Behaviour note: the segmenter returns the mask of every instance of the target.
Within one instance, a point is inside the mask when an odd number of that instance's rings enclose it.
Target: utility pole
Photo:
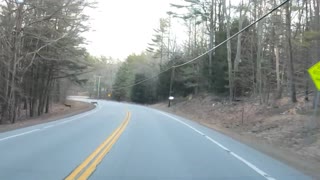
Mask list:
[[[171,76],[170,84],[169,95],[168,101],[169,99],[168,103],[168,107],[172,106],[171,105],[171,101],[173,100],[172,94],[172,90],[173,84],[175,73],[175,68],[173,65],[172,69]]]
[[[110,92],[112,96],[113,90],[113,78],[114,80],[113,73],[113,67],[114,66],[110,65],[111,79],[111,85]]]
[[[94,75],[94,91],[97,87],[97,97],[99,100],[100,96],[100,89],[101,77],[103,76],[100,76]],[[96,77],[97,79],[98,77],[98,82],[97,81]],[[98,83],[98,85],[96,84]]]
[[[98,78],[98,99],[100,99],[100,82],[101,76],[97,76]]]
[[[171,29],[171,16],[169,13],[168,24],[168,50],[167,54],[168,52],[168,57],[167,57],[169,62],[170,58],[170,43]]]
[[[111,95],[113,92],[113,78],[114,80],[113,74],[113,70],[111,68]]]
[[[96,76],[94,76],[94,80],[93,89],[93,94],[92,92],[93,98],[95,96],[96,84]]]

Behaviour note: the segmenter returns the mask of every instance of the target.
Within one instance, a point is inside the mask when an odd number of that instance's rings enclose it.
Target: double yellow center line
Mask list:
[[[131,113],[129,112],[128,111],[124,120],[121,124],[104,142],[91,154],[76,168],[64,179],[67,180],[76,180],[74,179],[81,180],[85,180],[89,178],[90,176],[95,170],[98,165],[102,161],[105,156],[116,142],[125,129],[128,124],[131,117]]]

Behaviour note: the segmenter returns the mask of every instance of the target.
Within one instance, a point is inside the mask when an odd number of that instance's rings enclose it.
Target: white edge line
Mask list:
[[[78,119],[89,115],[96,112],[102,108],[99,106],[98,105],[97,109],[94,110],[90,112],[87,112],[84,114],[75,118],[58,123],[46,126],[41,129],[36,129],[29,131],[14,135],[6,137],[0,139],[0,142],[3,141],[17,137],[25,135],[38,131],[46,129],[59,125],[67,123]]]
[[[44,129],[46,129],[56,126],[54,124],[53,125],[49,125],[42,128]]]
[[[2,141],[17,137],[32,133],[41,130],[39,129],[36,129],[22,133],[10,136],[0,139],[0,141]]]
[[[264,177],[269,180],[275,180],[275,179],[271,177],[266,173],[258,168],[254,165],[246,160],[240,156],[233,152],[230,152],[230,154],[245,164],[251,168]]]
[[[205,136],[208,140],[215,144],[224,150],[230,153],[231,151],[227,148],[218,142],[214,140],[210,137],[209,136]]]
[[[100,105],[99,107],[98,105],[97,109],[93,110],[89,112],[87,112],[83,114],[76,117],[74,117],[70,119],[60,122],[53,124],[51,127],[60,125],[68,123],[84,117],[92,114],[95,113],[101,109]],[[45,127],[44,129],[46,129]]]
[[[235,153],[231,151],[227,148],[221,144],[210,137],[206,135],[202,132],[198,130],[190,125],[184,122],[179,119],[172,116],[166,113],[160,111],[156,111],[158,112],[186,126],[193,130],[199,134],[203,136],[207,139],[221,148],[226,151],[234,157],[245,164],[252,169],[262,176],[268,180],[276,180],[276,179],[270,176],[266,173],[251,163]]]

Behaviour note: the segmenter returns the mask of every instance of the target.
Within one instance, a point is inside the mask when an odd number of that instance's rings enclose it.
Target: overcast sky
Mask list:
[[[91,18],[91,31],[84,34],[89,42],[90,43],[86,46],[90,53],[97,56],[102,55],[123,59],[132,53],[139,53],[143,51],[147,48],[147,43],[151,43],[152,34],[155,32],[152,30],[159,26],[159,19],[162,17],[167,17],[166,12],[170,9],[169,3],[176,2],[180,0],[107,0],[98,0],[98,9],[90,10],[86,12]]]
[[[159,25],[159,19],[168,17],[166,12],[170,10],[170,3],[181,4],[182,0],[96,0],[98,3],[98,8],[93,10],[87,10],[86,12],[91,18],[91,31],[84,34],[89,42],[87,46],[88,51],[93,55],[98,56],[102,55],[106,56],[110,56],[114,58],[124,59],[129,55],[133,53],[140,53],[146,49],[152,38],[154,31]],[[184,37],[184,33],[183,25],[176,23],[172,25],[179,41],[179,36]],[[234,3],[240,0],[232,0],[232,3]]]

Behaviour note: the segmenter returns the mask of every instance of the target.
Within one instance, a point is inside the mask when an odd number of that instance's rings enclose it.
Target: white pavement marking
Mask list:
[[[246,160],[240,156],[234,153],[235,152],[230,152],[230,154],[247,165],[248,166],[257,172],[261,175],[265,177],[266,179],[271,180],[276,180],[270,176],[266,173],[258,168],[254,165]]]
[[[209,136],[205,136],[207,139],[217,145],[224,150],[230,153],[231,151],[227,148],[218,142],[214,140],[210,137]]]
[[[206,135],[202,132],[198,130],[190,125],[182,121],[181,120],[170,115],[162,112],[160,111],[156,111],[158,112],[186,126],[193,130],[199,134],[203,136],[211,142],[215,144],[221,148],[226,151],[231,155],[248,166],[249,167],[268,180],[276,180],[276,179],[272,177],[254,165],[240,156],[235,153],[231,151],[220,143],[216,141],[210,137]]]
[[[44,129],[46,129],[56,126],[54,124],[53,125],[49,125],[42,128]]]
[[[49,129],[47,128],[53,127],[64,124],[71,122],[84,117],[89,115],[95,113],[101,109],[101,107],[99,106],[97,106],[97,109],[93,110],[94,111],[84,113],[84,114],[71,119],[67,120],[57,123],[55,123],[55,124],[44,127],[43,129]]]
[[[88,112],[80,116],[78,116],[69,120],[66,120],[59,123],[57,123],[50,125],[44,127],[40,129],[36,129],[25,132],[18,134],[6,137],[0,139],[0,142],[3,141],[13,138],[29,134],[37,131],[44,130],[49,128],[54,127],[58,125],[64,124],[70,122],[71,122],[80,118],[82,118],[89,115],[94,113],[100,110],[102,108],[99,106],[96,107],[98,108],[90,112]]]
[[[10,136],[0,139],[0,141],[2,141],[13,138],[21,136],[35,132],[41,130],[39,129],[36,129],[22,133]]]

